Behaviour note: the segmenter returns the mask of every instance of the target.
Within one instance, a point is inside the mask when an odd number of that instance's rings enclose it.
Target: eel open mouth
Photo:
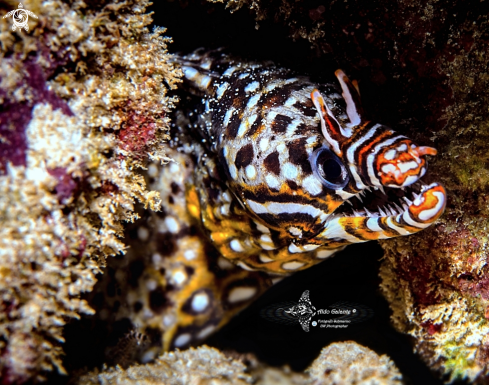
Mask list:
[[[374,187],[365,189],[360,193],[346,201],[336,212],[345,217],[382,217],[395,216],[409,212],[413,214],[412,220],[420,221],[420,224],[427,221],[431,222],[439,216],[443,211],[445,204],[445,195],[443,187],[437,183],[427,185],[420,181],[409,186],[402,188],[396,188],[384,187],[380,189]]]
[[[352,242],[359,242],[368,240],[389,238],[401,235],[413,234],[428,227],[441,216],[444,211],[446,203],[446,193],[444,187],[437,182],[427,185],[419,180],[412,185],[401,188],[368,188],[351,198],[338,208],[328,220],[326,228],[321,235],[333,238],[345,238]]]

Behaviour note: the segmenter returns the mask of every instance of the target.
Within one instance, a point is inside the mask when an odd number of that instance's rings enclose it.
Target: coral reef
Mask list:
[[[101,372],[97,370],[81,377],[78,381],[77,385],[89,385],[113,383],[124,384],[151,384],[162,381],[166,384],[172,385],[189,384],[205,384],[210,383],[218,385],[245,384],[268,385],[278,384],[289,385],[317,385],[324,384],[351,385],[373,384],[398,385],[402,384],[402,377],[397,369],[387,356],[379,356],[369,349],[350,341],[346,342],[335,343],[323,349],[320,355],[304,373],[293,373],[286,367],[280,369],[266,366],[260,363],[251,355],[244,356],[233,353],[225,354],[207,346],[180,351],[169,352],[159,357],[152,363],[144,365],[135,365],[125,369],[119,367],[107,369]]]
[[[438,77],[442,82],[429,99],[429,105],[434,113],[428,120],[432,133],[431,139],[436,143],[441,157],[432,165],[433,175],[441,179],[450,193],[446,213],[435,228],[417,237],[382,242],[386,257],[381,273],[383,281],[382,288],[394,311],[393,320],[398,329],[415,337],[416,349],[431,367],[449,376],[450,381],[461,379],[485,383],[488,377],[488,355],[489,321],[487,287],[488,277],[487,262],[488,190],[487,147],[489,131],[489,117],[487,106],[489,102],[487,57],[488,47],[487,33],[489,24],[487,18],[470,18],[470,12],[466,20],[462,19],[444,43],[438,44],[435,56],[423,66],[431,67],[431,77]],[[419,60],[413,60],[419,72],[424,70]]]
[[[171,385],[196,384],[212,383],[221,385],[228,385],[235,384],[242,385],[251,383],[251,376],[245,372],[246,366],[238,360],[234,360],[215,349],[204,346],[196,349],[192,348],[184,351],[169,352],[158,358],[152,363],[144,365],[136,365],[124,370],[120,367],[110,368],[102,372],[95,371],[81,377],[77,383],[81,385],[114,383],[127,384],[144,384],[163,383]]]
[[[93,3],[89,8],[84,1],[26,1],[23,6],[39,17],[29,19],[29,33],[24,30],[11,31],[11,18],[0,19],[0,346],[0,374],[3,383],[21,383],[30,379],[41,380],[54,368],[63,373],[62,357],[63,327],[69,320],[94,312],[79,295],[92,289],[107,257],[126,251],[122,240],[122,222],[137,219],[134,207],[135,200],[156,210],[160,204],[158,194],[147,190],[143,178],[135,171],[143,165],[148,153],[153,160],[167,160],[157,144],[166,139],[169,120],[167,114],[175,101],[165,95],[168,89],[174,88],[180,74],[169,62],[166,47],[169,39],[162,36],[163,30],[148,31],[151,15],[144,13],[148,2],[122,1]],[[18,5],[10,2],[0,2],[2,15]]]

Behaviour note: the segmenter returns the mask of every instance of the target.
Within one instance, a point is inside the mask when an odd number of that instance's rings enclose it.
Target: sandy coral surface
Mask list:
[[[334,343],[324,348],[318,357],[306,371],[309,375],[315,384],[387,384],[402,384],[402,376],[392,361],[385,355],[380,356],[371,350],[351,341],[346,342]]]
[[[167,113],[174,103],[165,93],[178,82],[179,72],[168,63],[167,42],[160,28],[151,33],[147,27],[151,20],[145,9],[148,3],[131,1],[101,2],[90,7],[82,1],[67,3],[59,1],[27,1],[22,5],[39,17],[29,19],[29,30],[11,31],[11,18],[0,18],[0,331],[0,375],[3,383],[21,383],[31,379],[40,380],[55,367],[62,374],[63,326],[70,320],[94,312],[79,295],[91,290],[108,257],[125,251],[121,238],[122,222],[135,220],[134,203],[138,201],[157,210],[160,203],[158,194],[148,191],[137,170],[148,155],[159,162],[166,159],[160,148],[154,145],[167,137],[168,120]],[[18,6],[16,2],[0,2],[0,9],[6,12]]]
[[[81,385],[110,384],[152,384],[163,383],[171,385],[196,384],[205,384],[226,385],[230,384],[283,385],[324,385],[328,384],[345,385],[399,385],[403,383],[401,374],[387,356],[379,356],[369,349],[350,341],[331,344],[323,349],[320,355],[304,373],[296,373],[287,368],[274,368],[261,364],[252,355],[225,354],[215,349],[204,346],[181,351],[169,352],[157,358],[154,363],[143,365],[135,365],[123,370],[120,366],[100,372],[96,371],[82,376],[76,384]]]

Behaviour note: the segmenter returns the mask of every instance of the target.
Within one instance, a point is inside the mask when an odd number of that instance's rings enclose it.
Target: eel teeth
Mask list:
[[[398,214],[390,205],[388,206],[387,206],[390,211],[390,214],[394,216]]]
[[[402,213],[404,210],[404,209],[400,207],[397,203],[393,203],[394,206],[398,209],[398,213]]]
[[[369,217],[376,217],[376,213],[373,213],[369,212],[367,208],[364,208],[364,209],[366,213]]]
[[[406,197],[404,196],[403,198],[406,203],[410,206],[414,203]]]
[[[382,217],[383,215],[383,217],[387,216],[386,212],[384,211],[379,207],[378,210]]]

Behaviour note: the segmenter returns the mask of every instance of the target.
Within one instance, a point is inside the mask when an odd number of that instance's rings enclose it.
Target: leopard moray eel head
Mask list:
[[[202,157],[193,189],[195,208],[211,241],[222,255],[248,270],[262,270],[273,274],[282,275],[306,268],[322,260],[348,244],[413,234],[431,225],[445,211],[446,191],[439,183],[423,184],[420,180],[427,170],[427,155],[437,155],[434,148],[415,145],[411,140],[385,126],[365,120],[356,83],[350,81],[341,70],[336,71],[337,82],[318,84],[305,77],[268,63],[240,62],[217,51],[204,53],[198,52],[179,58],[185,78],[196,94],[202,95],[201,134],[208,146],[208,156]]]

